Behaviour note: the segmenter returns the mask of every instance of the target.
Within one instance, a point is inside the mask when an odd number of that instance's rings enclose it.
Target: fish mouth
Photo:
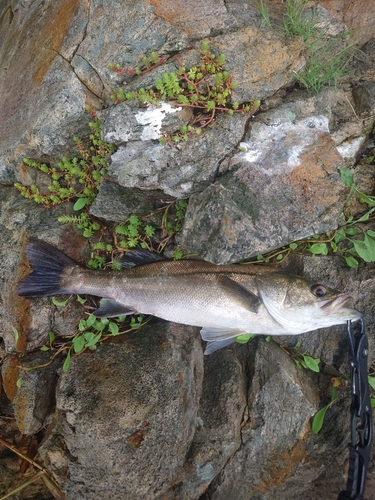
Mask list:
[[[336,298],[332,299],[319,301],[317,304],[320,309],[324,311],[327,315],[336,313],[340,310],[348,307],[352,303],[353,299],[352,297],[344,293],[337,296]]]

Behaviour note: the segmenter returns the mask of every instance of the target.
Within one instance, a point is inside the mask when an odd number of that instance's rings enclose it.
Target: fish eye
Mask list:
[[[317,284],[310,286],[310,291],[317,297],[322,297],[326,294],[327,290],[326,289],[323,285]]]

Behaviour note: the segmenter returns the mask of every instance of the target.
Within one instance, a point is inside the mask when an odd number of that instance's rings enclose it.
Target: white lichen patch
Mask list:
[[[354,139],[350,139],[346,141],[345,141],[338,146],[337,145],[337,149],[343,158],[348,158],[352,159],[355,158],[361,146],[365,139],[365,136],[361,136]]]
[[[177,107],[163,101],[160,106],[153,106],[149,105],[147,109],[139,111],[135,116],[136,121],[143,126],[143,130],[140,138],[142,141],[153,140],[158,139],[161,135],[161,130],[163,121],[167,114],[174,113],[177,111],[181,110],[181,107]]]
[[[251,142],[241,142],[239,146],[240,151],[235,158],[254,164],[257,169],[261,170],[267,175],[272,175],[286,173],[301,165],[301,157],[311,146],[317,142],[322,134],[329,132],[328,123],[328,118],[322,115],[312,116],[298,120],[291,120],[295,115],[285,113],[281,116],[278,116],[267,123],[258,123],[254,124],[251,133]]]

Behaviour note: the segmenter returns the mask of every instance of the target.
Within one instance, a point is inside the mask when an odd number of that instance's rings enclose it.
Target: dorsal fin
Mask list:
[[[148,264],[163,261],[170,260],[165,257],[157,253],[144,249],[136,249],[125,253],[122,258],[118,260],[118,262],[122,268],[131,268],[136,266]]]

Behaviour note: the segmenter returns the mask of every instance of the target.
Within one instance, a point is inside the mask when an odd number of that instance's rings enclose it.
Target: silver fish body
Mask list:
[[[201,335],[208,343],[207,354],[229,343],[237,336],[243,333],[274,335],[297,334],[360,319],[361,314],[348,306],[352,299],[347,295],[309,281],[304,278],[276,270],[270,267],[235,265],[215,265],[204,261],[192,260],[170,261],[144,251],[137,251],[136,263],[141,264],[118,271],[93,271],[84,268],[47,243],[32,239],[28,244],[27,255],[34,271],[20,282],[18,293],[24,296],[55,295],[61,293],[88,294],[103,297],[100,307],[94,314],[99,317],[108,317],[134,313],[153,315],[173,322],[202,327]],[[124,265],[129,265],[129,257],[125,256]]]

